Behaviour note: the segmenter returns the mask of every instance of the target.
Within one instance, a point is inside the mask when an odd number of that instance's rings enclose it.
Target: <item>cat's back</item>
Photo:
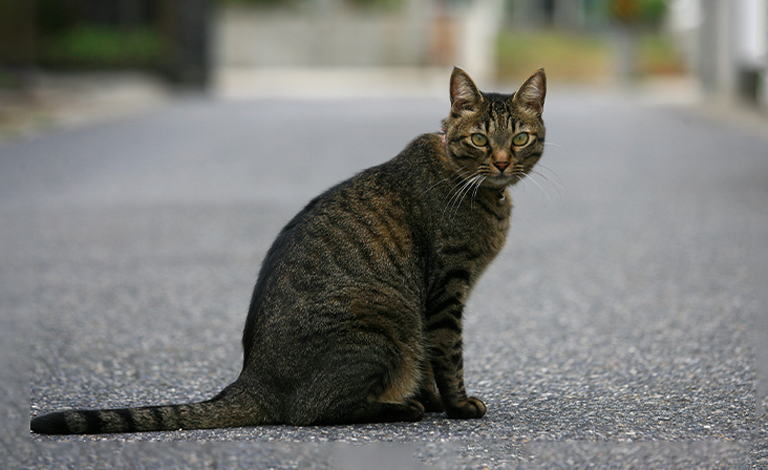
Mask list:
[[[404,249],[411,245],[409,231],[421,222],[421,213],[425,200],[418,197],[421,188],[445,176],[439,175],[442,164],[438,161],[441,143],[439,135],[423,134],[409,143],[401,153],[384,163],[367,169],[327,190],[307,204],[282,230],[265,260],[265,264],[292,253],[298,256],[304,256],[304,247],[311,247],[315,249],[337,251],[340,246],[373,249],[378,243],[360,243],[371,237],[384,244],[397,243]]]

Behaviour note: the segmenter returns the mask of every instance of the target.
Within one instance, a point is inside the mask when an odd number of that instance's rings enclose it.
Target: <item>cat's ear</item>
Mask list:
[[[534,112],[538,115],[542,115],[546,92],[546,76],[543,69],[539,69],[524,82],[515,94],[513,99],[518,103]]]
[[[476,111],[481,101],[483,100],[482,95],[468,74],[456,66],[453,70],[450,81],[450,88],[451,110],[452,114],[456,115],[460,114],[464,111]]]

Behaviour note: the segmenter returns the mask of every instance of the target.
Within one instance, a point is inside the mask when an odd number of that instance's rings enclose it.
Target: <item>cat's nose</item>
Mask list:
[[[509,165],[509,162],[503,161],[498,161],[493,163],[499,170],[503,172]]]

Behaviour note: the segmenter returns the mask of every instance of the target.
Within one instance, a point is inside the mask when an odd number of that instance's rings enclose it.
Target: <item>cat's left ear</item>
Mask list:
[[[540,116],[542,114],[546,93],[546,77],[544,69],[539,69],[524,82],[515,94],[513,99],[522,105]]]
[[[483,99],[481,93],[468,74],[456,66],[451,74],[450,87],[451,110],[453,115],[458,115],[465,111],[476,111],[480,103]]]

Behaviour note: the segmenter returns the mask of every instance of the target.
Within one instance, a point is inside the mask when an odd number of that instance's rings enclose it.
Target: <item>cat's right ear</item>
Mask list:
[[[472,112],[477,110],[479,105],[482,100],[482,94],[467,73],[455,66],[451,75],[450,86],[451,111],[452,115],[459,115],[466,111]]]
[[[515,94],[513,98],[526,108],[534,112],[536,115],[541,116],[546,95],[546,77],[544,69],[540,69],[527,79]]]

